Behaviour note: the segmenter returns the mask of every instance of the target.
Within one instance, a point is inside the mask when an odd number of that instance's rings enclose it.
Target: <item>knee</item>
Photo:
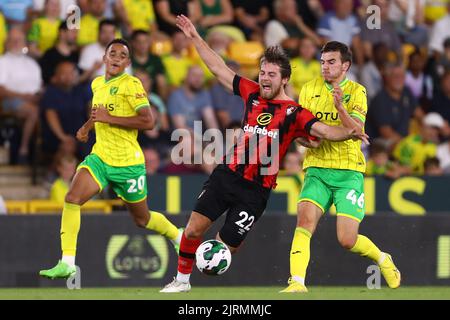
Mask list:
[[[304,215],[302,214],[297,220],[297,227],[300,227],[307,230],[312,234],[314,233],[317,223],[316,219],[313,217],[309,215]]]
[[[356,242],[356,236],[350,235],[338,235],[338,241],[341,246],[345,249],[349,250],[353,248],[355,246]]]
[[[80,196],[69,190],[65,197],[65,201],[66,203],[70,203],[78,205],[82,205],[82,201]]]
[[[184,234],[187,239],[192,239],[201,238],[203,235],[203,231],[199,228],[194,225],[190,224],[185,228]]]
[[[148,218],[140,216],[133,216],[133,219],[136,226],[140,228],[146,228],[146,225],[147,227],[149,221]]]

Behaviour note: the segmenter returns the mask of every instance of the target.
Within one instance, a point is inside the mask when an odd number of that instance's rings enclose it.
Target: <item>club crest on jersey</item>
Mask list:
[[[351,97],[350,94],[345,94],[342,99],[344,103],[348,103]]]
[[[260,104],[259,100],[253,100],[252,103],[253,106],[258,106]]]
[[[259,114],[256,120],[259,125],[264,126],[268,125],[271,121],[273,117],[273,115],[269,113],[263,113]]]
[[[111,87],[110,90],[110,95],[116,95],[118,91],[119,88],[117,87]]]
[[[293,113],[296,109],[298,107],[294,106],[290,106],[292,105],[288,106],[287,110],[286,111],[286,115],[288,116]]]

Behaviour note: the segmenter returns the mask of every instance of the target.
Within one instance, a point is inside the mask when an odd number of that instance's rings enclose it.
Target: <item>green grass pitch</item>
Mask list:
[[[20,288],[0,289],[0,300],[9,299],[68,299],[107,300],[111,299],[118,300],[126,299],[167,300],[203,300],[207,299],[218,300],[326,300],[362,300],[381,299],[386,300],[421,299],[443,299],[450,300],[450,287],[403,287],[394,290],[386,288],[369,290],[363,287],[310,287],[308,294],[282,294],[277,292],[283,287],[194,287],[189,293],[167,294],[159,294],[160,287],[150,287],[148,288],[84,288],[77,290],[73,290],[54,288]]]

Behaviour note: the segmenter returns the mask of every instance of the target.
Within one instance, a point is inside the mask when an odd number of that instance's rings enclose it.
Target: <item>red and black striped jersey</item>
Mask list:
[[[245,108],[242,123],[243,134],[229,151],[224,159],[225,164],[229,169],[247,179],[260,185],[265,188],[275,188],[280,164],[293,140],[301,136],[316,139],[309,135],[311,127],[318,119],[309,111],[303,108],[293,100],[267,100],[261,97],[258,83],[236,75],[233,80],[233,90],[235,95],[239,95],[244,100]]]

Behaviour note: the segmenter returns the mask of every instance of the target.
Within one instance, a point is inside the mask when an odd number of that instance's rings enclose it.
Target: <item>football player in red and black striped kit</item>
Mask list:
[[[182,236],[178,261],[178,272],[176,278],[159,292],[171,293],[176,292],[188,292],[191,288],[189,278],[192,271],[196,250],[201,243],[204,234],[216,219],[226,212],[226,221],[216,237],[225,243],[233,254],[264,211],[271,191],[275,187],[278,168],[291,142],[298,138],[303,145],[317,147],[322,139],[341,141],[349,139],[360,139],[367,142],[368,136],[354,128],[335,126],[327,126],[316,119],[308,110],[304,109],[285,93],[285,87],[290,78],[291,70],[288,56],[278,47],[268,47],[260,61],[259,83],[241,77],[227,67],[222,58],[214,52],[200,36],[189,19],[184,16],[177,16],[177,25],[194,44],[200,56],[210,70],[225,87],[241,97],[245,103],[245,109],[242,125],[243,134],[225,157],[223,163],[218,165],[209,177],[202,190]]]

